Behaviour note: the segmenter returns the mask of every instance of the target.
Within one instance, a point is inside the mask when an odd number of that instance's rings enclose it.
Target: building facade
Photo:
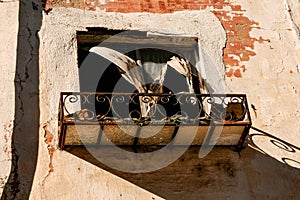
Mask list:
[[[1,40],[0,53],[2,74],[0,87],[1,95],[0,107],[1,111],[0,126],[0,189],[1,199],[202,199],[297,199],[299,195],[300,171],[300,96],[300,3],[296,0],[282,0],[244,1],[224,0],[220,1],[206,0],[138,0],[88,0],[44,1],[18,1],[2,0],[0,4],[0,36]],[[199,158],[200,145],[192,145],[180,156],[168,165],[155,170],[141,173],[133,173],[111,168],[94,160],[85,153],[59,149],[59,105],[61,92],[80,92],[80,74],[79,57],[85,57],[79,53],[78,34],[95,28],[101,28],[118,31],[141,31],[162,36],[180,36],[196,38],[208,82],[215,86],[216,93],[246,94],[253,126],[241,150],[221,143],[214,146],[206,156]],[[98,34],[91,34],[85,43],[96,42]],[[146,166],[157,165],[149,161]],[[134,159],[131,165],[136,167]],[[162,156],[161,160],[167,159]]]

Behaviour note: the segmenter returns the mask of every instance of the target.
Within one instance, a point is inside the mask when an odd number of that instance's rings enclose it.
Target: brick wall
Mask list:
[[[211,12],[215,14],[222,24],[227,34],[227,40],[226,47],[224,50],[224,63],[226,67],[227,77],[236,77],[241,78],[246,70],[245,61],[249,61],[251,57],[256,55],[254,48],[254,42],[270,42],[270,40],[261,38],[254,38],[250,36],[251,30],[255,28],[259,29],[259,24],[245,16],[245,10],[239,5],[228,0],[148,0],[102,0],[98,1],[94,0],[84,0],[58,1],[53,1],[49,0],[48,5],[46,9],[50,9],[53,7],[73,7],[82,9],[95,11],[100,10],[107,12],[113,12],[128,13],[139,12],[162,13],[171,13],[176,11],[195,10],[201,10],[210,9]]]

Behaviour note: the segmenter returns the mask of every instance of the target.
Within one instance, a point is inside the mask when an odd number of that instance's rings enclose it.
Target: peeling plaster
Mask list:
[[[77,180],[86,180],[87,174],[83,171],[89,168],[88,163],[83,161],[68,154],[63,151],[54,151],[57,144],[56,138],[58,134],[57,123],[59,97],[60,91],[77,91],[77,87],[79,83],[77,56],[76,31],[83,30],[87,27],[104,27],[110,29],[129,29],[145,31],[158,31],[161,33],[176,33],[200,38],[200,41],[204,43],[201,47],[208,50],[206,59],[210,58],[218,68],[223,69],[222,73],[225,74],[224,66],[222,62],[222,48],[225,44],[225,32],[217,18],[209,11],[178,12],[164,15],[145,13],[132,13],[128,14],[118,13],[92,12],[71,8],[54,8],[48,15],[44,15],[43,24],[42,28],[39,34],[41,42],[40,53],[40,63],[41,69],[40,78],[40,105],[41,111],[40,122],[46,122],[40,129],[40,135],[44,136],[40,139],[39,161],[39,165],[37,170],[33,195],[40,197],[55,197],[59,196],[66,199],[68,195],[72,195],[69,190],[77,192],[88,188],[85,184],[92,185],[99,187],[97,191],[89,191],[90,194],[79,194],[85,197],[91,194],[97,194],[113,190],[112,194],[107,194],[107,197],[114,195],[119,191],[123,191],[123,185],[115,189],[112,185],[109,179],[97,174],[100,170],[94,168],[90,178],[84,183],[77,184]],[[53,191],[62,184],[64,188],[64,191],[52,194],[48,191]],[[107,181],[107,189],[103,188],[101,182]],[[122,199],[129,195],[134,197],[134,193],[123,194]],[[218,38],[218,41],[212,41],[212,38]],[[74,163],[83,163],[78,166]],[[67,190],[70,194],[64,194]],[[210,26],[204,29],[203,26]],[[136,199],[143,199],[137,196]],[[58,187],[53,187],[54,183]]]
[[[54,169],[52,161],[55,149],[55,136],[57,132],[53,126],[50,126],[50,122],[46,123],[40,133],[43,137],[41,139],[41,143],[40,148],[44,149],[42,154],[41,152],[40,158],[41,160],[40,165],[45,165],[45,171],[43,171],[42,176],[38,176],[37,178],[41,186],[42,192],[45,197],[49,197],[49,199],[57,197],[55,194],[55,190],[59,187],[63,186],[64,191],[60,194],[64,194],[60,198],[68,199],[64,195],[73,195],[77,193],[84,196],[88,194],[82,194],[80,193],[85,186],[87,187],[85,189],[89,190],[93,185],[100,186],[96,185],[101,181],[101,175],[95,173],[97,170],[91,170],[90,175],[93,179],[87,181],[83,183],[75,182],[84,180],[86,172],[84,171],[90,167],[86,163],[82,162],[82,164],[77,167],[76,163],[81,163],[78,159],[72,158],[68,155],[63,156],[58,150],[55,154],[55,161],[63,165],[55,165],[55,171],[56,172],[52,173]],[[43,116],[48,119],[40,121],[51,120],[51,124],[56,122],[55,116],[57,116],[57,97],[51,89],[52,88],[57,86],[57,80],[68,80],[68,79],[73,76],[55,77],[56,75],[60,75],[61,71],[58,70],[61,68],[67,68],[73,66],[74,62],[67,58],[64,60],[62,55],[58,55],[59,58],[54,57],[56,56],[60,53],[59,49],[56,49],[51,46],[53,51],[58,51],[58,54],[51,52],[51,47],[49,51],[49,49],[45,49],[41,48],[40,50],[50,54],[42,56],[49,56],[52,60],[52,56],[60,61],[63,61],[63,65],[53,65],[54,63],[49,62],[45,62],[43,66],[46,74],[45,77],[41,77],[42,81],[50,73],[46,69],[46,65],[48,65],[52,77],[49,76],[49,79],[54,79],[56,81],[50,82],[44,81],[42,89],[48,88],[45,93],[49,96],[41,96],[42,101],[48,106],[47,110],[43,108]],[[292,186],[286,186],[285,183],[287,182],[279,182],[283,179],[280,178],[286,178],[285,175],[290,175],[294,177],[295,181],[300,182],[296,175],[299,173],[283,173],[281,177],[276,177],[278,174],[282,173],[282,170],[287,170],[287,167],[280,165],[283,168],[278,168],[277,172],[280,172],[275,174],[275,179],[273,173],[269,178],[264,171],[259,171],[265,169],[270,169],[270,165],[266,168],[265,166],[261,168],[261,160],[257,161],[253,160],[246,160],[250,157],[245,156],[243,160],[241,160],[242,164],[246,159],[245,168],[251,168],[252,171],[248,172],[249,174],[242,175],[247,176],[251,177],[245,177],[246,179],[248,178],[252,180],[247,183],[242,182],[238,182],[240,186],[241,185],[245,184],[246,187],[250,188],[249,194],[251,191],[254,199],[255,195],[256,188],[263,188],[259,191],[264,191],[267,184],[264,184],[270,181],[270,179],[275,180],[274,182],[278,185],[284,185],[283,190],[288,189],[292,189],[287,191],[296,196],[299,189],[296,183]],[[265,58],[268,65],[278,66],[271,69],[275,73],[269,72],[269,67],[265,71],[264,78],[257,76],[253,73],[248,74],[253,75],[252,79],[259,81],[264,79],[273,84],[275,88],[279,88],[279,85],[283,85],[281,88],[285,94],[290,96],[297,97],[297,90],[299,90],[299,85],[297,81],[292,82],[287,86],[281,82],[275,85],[273,81],[267,80],[272,78],[278,80],[283,77],[287,75],[292,76],[290,66],[294,72],[299,72],[292,75],[300,75],[300,66],[295,64],[286,63],[286,68],[283,67],[284,63],[273,63],[269,60],[271,60],[271,56]],[[228,68],[233,70],[232,77],[242,77],[245,69],[241,68],[242,59],[249,59],[253,56],[252,53],[254,53],[254,46],[251,46],[255,42],[263,44],[271,41],[260,37],[252,38],[248,35],[252,30],[259,29],[255,21],[248,19],[252,23],[254,23],[252,27],[243,26],[241,29],[247,29],[247,33],[246,36],[249,36],[251,45],[249,46],[245,46],[245,50],[249,53],[248,57],[244,52],[236,52],[233,54],[227,54],[230,55],[234,55],[231,60],[237,59],[238,61],[236,66],[232,66],[228,63]],[[273,112],[273,116],[262,121],[268,128],[279,126],[281,125],[277,122],[281,122],[283,120],[280,118],[287,116],[287,111],[282,109],[279,113],[278,109],[274,107],[275,104],[267,98],[265,104],[261,104],[265,100],[259,100],[259,96],[257,102],[253,102],[259,108],[258,113],[259,120],[265,116],[269,116]],[[15,152],[15,149],[12,149],[15,156],[12,162],[13,166],[12,171],[14,178],[9,182],[12,186],[13,190],[6,194],[7,196],[15,198],[20,189],[22,190],[22,186],[23,182],[19,181],[18,172],[18,167],[19,157],[17,152]],[[72,14],[73,11],[68,10],[66,15],[63,15],[54,19],[51,22],[55,21],[54,23],[47,23],[48,27],[54,26],[58,26],[55,28],[68,27],[72,26],[82,30],[85,27],[80,25],[80,23],[74,22],[75,20],[67,21],[70,19],[76,19],[76,17],[73,18],[68,18]],[[242,11],[236,11],[236,13],[232,15],[233,9],[231,6],[224,6],[223,8],[218,5],[214,5],[209,8],[213,12],[217,12],[216,8],[217,9],[223,9],[229,12],[221,16],[222,20],[221,19],[222,23],[226,24],[226,20],[230,20],[236,16],[240,17],[243,16],[244,11],[239,7],[233,8],[237,10],[239,9]],[[30,77],[25,78],[28,73],[30,63],[34,56],[35,55],[31,53],[34,47],[34,43],[29,42],[32,47],[27,49],[29,49],[31,54],[30,59],[26,61],[27,65],[25,72],[18,74],[18,86],[20,91],[23,92],[24,87],[29,82]],[[127,23],[125,17],[120,17],[115,14],[111,13],[107,18],[103,17],[103,21],[110,20],[109,18],[113,18],[111,23],[123,23],[124,26],[128,28],[136,27],[138,23],[132,22],[133,25],[128,25],[131,23]],[[46,47],[50,47],[48,43],[51,38],[56,41],[57,37],[52,36],[57,32],[52,33],[50,32],[56,29],[47,29],[43,42],[47,43]],[[242,81],[239,81],[239,88],[246,88],[251,87],[255,88],[254,83],[246,80],[244,84],[248,86],[242,86]],[[90,19],[93,19],[94,16],[90,12],[82,13],[76,16],[83,16],[77,20],[82,22],[85,15],[89,15]],[[295,109],[297,111],[293,111],[287,118],[291,119],[293,117],[299,117],[300,113],[299,108]],[[278,99],[283,97],[283,94],[273,93],[269,96],[276,97],[274,101],[275,103]],[[249,65],[253,67],[253,71],[259,71],[260,67],[259,63],[257,65],[255,64]],[[30,33],[29,39],[30,37],[34,40],[37,39],[34,30]],[[71,170],[74,168],[85,172],[81,174],[77,172],[70,172],[67,170]],[[111,190],[112,186],[105,182],[105,186],[106,192]],[[230,30],[227,34],[227,40],[228,38],[228,33],[232,34],[232,36],[237,37],[235,31],[237,30]],[[90,24],[94,25],[98,23],[103,23],[96,20],[91,22],[86,22],[86,24]],[[0,178],[0,189],[2,186],[3,180],[8,179],[5,176]],[[11,140],[10,135],[5,135],[3,140]],[[264,82],[260,82],[260,89],[268,86],[264,85]],[[9,132],[11,127],[9,122],[5,128]],[[231,42],[226,48],[228,48],[228,46],[237,47],[237,45]],[[253,88],[249,94],[252,95],[256,92]],[[286,136],[292,138],[291,140],[297,138],[291,134],[291,135]],[[293,101],[288,101],[292,105],[298,105]],[[19,91],[19,97],[22,101],[22,97],[26,97],[24,92],[24,96],[21,96]],[[232,175],[232,173],[229,167],[228,175]],[[288,179],[290,184],[294,183],[292,179]],[[64,185],[69,181],[70,183],[70,187]],[[278,195],[282,191],[278,192],[277,190],[273,192]],[[47,17],[51,18],[53,13],[51,12]],[[70,45],[70,50],[77,48]],[[237,24],[234,24],[229,27],[234,28]],[[268,51],[263,51],[259,52],[268,54]],[[244,169],[237,173],[245,173]],[[70,30],[63,29],[61,32],[68,31]],[[58,40],[60,40],[64,37],[59,36]],[[258,166],[251,165],[256,162]],[[54,20],[63,20],[59,22],[59,23]],[[282,37],[282,41],[284,42],[285,37]],[[277,78],[275,71],[278,71]],[[288,84],[288,79],[284,81]],[[122,198],[124,198],[124,193],[122,193]],[[71,161],[72,165],[67,164]],[[73,54],[69,57],[75,57]],[[276,118],[275,114],[280,116]],[[28,28],[30,24],[27,24],[27,28]],[[52,183],[60,183],[58,185]],[[275,54],[275,58],[278,54],[280,53]],[[144,17],[143,20],[149,16]],[[296,65],[297,70],[294,69]],[[270,94],[266,92],[267,96]],[[23,108],[23,101],[21,107]],[[285,109],[284,105],[281,107]],[[48,118],[49,114],[52,116]],[[248,162],[252,164],[247,165]],[[64,173],[67,173],[67,178],[66,176]],[[234,180],[236,184],[238,181]],[[53,185],[56,185],[57,187],[53,187]],[[50,190],[52,186],[54,189]],[[255,196],[258,198],[262,196]],[[272,173],[277,170],[271,171]],[[227,19],[228,16],[231,19]],[[65,26],[59,26],[63,24]],[[274,73],[276,75],[272,77]],[[26,94],[28,96],[28,90]],[[238,178],[240,174],[237,174]],[[89,183],[90,185],[84,185]],[[8,153],[10,153],[9,150],[8,148]],[[265,197],[271,197],[269,196],[264,196]],[[97,14],[95,12],[95,17]],[[62,43],[66,41],[61,41]],[[263,46],[262,44],[258,46]],[[262,163],[267,163],[266,161]],[[251,182],[254,178],[255,180]],[[258,66],[257,69],[255,66]],[[21,195],[21,192],[18,194]],[[69,19],[65,20],[65,18]],[[264,176],[264,178],[260,177]],[[68,39],[65,40],[69,41]],[[259,56],[255,57],[258,58]],[[266,157],[262,158],[265,159]],[[24,112],[24,110],[21,111]],[[257,175],[254,174],[257,173]],[[198,189],[201,190],[201,188]]]
[[[54,135],[49,131],[48,124],[44,124],[43,128],[45,132],[44,136],[45,140],[45,142],[47,145],[47,147],[49,155],[49,173],[54,171],[53,162],[52,164],[53,159],[53,155],[56,150],[55,145],[54,147],[53,141]]]
[[[227,40],[226,47],[223,49],[224,53],[224,58],[223,58],[227,73],[226,74],[227,77],[234,77],[241,78],[246,71],[246,66],[242,63],[249,61],[251,57],[255,56],[254,45],[255,42],[263,43],[271,41],[268,39],[263,39],[262,37],[256,38],[251,37],[250,34],[253,28],[260,28],[258,23],[245,16],[245,12],[240,5],[227,0],[215,1],[208,0],[196,1],[183,0],[175,4],[174,1],[169,0],[163,1],[125,0],[119,0],[111,1],[103,0],[99,1],[93,0],[83,0],[83,3],[77,0],[73,0],[72,6],[68,5],[63,1],[55,1],[47,3],[49,7],[57,7],[61,6],[66,7],[74,7],[92,11],[101,10],[108,12],[130,13],[137,12],[162,13],[172,13],[176,11],[191,10],[210,10],[219,19],[227,34]],[[229,56],[232,54],[236,55],[236,57]]]

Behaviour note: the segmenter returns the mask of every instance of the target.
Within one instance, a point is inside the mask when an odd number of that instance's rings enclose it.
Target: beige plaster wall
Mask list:
[[[18,2],[8,2],[6,3],[0,3],[0,18],[4,21],[0,25],[0,62],[1,73],[0,84],[0,110],[1,115],[0,120],[0,161],[1,165],[0,170],[0,195],[2,194],[2,190],[8,177],[10,169],[11,164],[11,140],[13,127],[14,113],[14,80],[15,76],[16,56],[17,42],[18,20]]]
[[[273,145],[268,137],[263,136],[253,137],[254,142],[269,155],[264,155],[248,146],[240,155],[227,147],[217,147],[204,159],[198,159],[196,149],[191,148],[182,158],[170,166],[159,171],[147,174],[134,175],[113,171],[107,172],[105,166],[98,166],[72,154],[57,149],[57,121],[59,94],[62,91],[78,91],[78,80],[76,30],[83,30],[87,27],[104,27],[118,29],[134,29],[167,33],[171,32],[198,37],[206,54],[206,65],[212,64],[220,71],[222,79],[226,71],[222,60],[223,50],[227,38],[220,22],[210,11],[187,11],[164,14],[135,13],[131,14],[109,13],[102,11],[91,11],[68,8],[55,8],[48,15],[44,14],[41,30],[38,34],[40,38],[39,56],[40,74],[40,122],[38,162],[30,197],[30,199],[161,199],[157,196],[169,199],[196,199],[201,198],[212,199],[295,199],[299,194],[299,167],[300,153],[298,148],[293,152],[284,150]],[[259,23],[259,27],[251,30],[250,35],[254,38],[264,38],[264,42],[256,42],[253,51],[257,54],[248,61],[242,62],[247,69],[242,78],[225,78],[228,91],[235,93],[246,93],[250,104],[254,104],[257,112],[251,111],[254,126],[270,133],[287,142],[299,147],[300,143],[300,97],[300,56],[299,33],[297,29],[299,25],[299,1],[264,0],[258,1],[239,1],[247,17]],[[0,38],[2,42],[0,46],[0,56],[2,73],[0,81],[0,111],[0,195],[9,174],[11,161],[10,146],[14,116],[14,85],[18,22],[18,2],[0,3],[0,19],[6,22],[0,24]],[[289,163],[293,168],[283,163],[283,156],[298,161]]]
[[[99,12],[91,12],[74,9],[57,8],[52,11],[50,15],[44,15],[43,25],[39,34],[41,42],[40,49],[40,63],[41,69],[40,73],[41,115],[41,123],[40,136],[47,135],[52,135],[54,140],[45,143],[43,136],[40,141],[39,156],[33,189],[31,195],[32,199],[46,199],[59,198],[72,199],[92,198],[96,196],[101,199],[116,199],[120,198],[129,199],[151,199],[154,195],[122,180],[63,151],[57,150],[58,139],[57,136],[58,131],[57,122],[59,98],[60,91],[79,91],[79,79],[77,61],[77,54],[76,31],[85,30],[85,27],[101,27],[119,29],[128,29],[150,31],[164,33],[174,33],[199,37],[203,42],[203,46],[207,51],[207,55],[211,55],[217,67],[225,72],[222,62],[222,49],[225,43],[225,34],[219,22],[214,15],[207,11],[197,12],[183,12],[166,15],[142,14],[122,14]],[[63,190],[57,189],[63,185]],[[50,157],[54,151],[53,158]]]
[[[234,78],[229,78],[225,80],[233,91],[246,93],[249,99],[249,104],[253,104],[256,109],[257,116],[256,117],[252,108],[251,113],[254,126],[266,131],[279,138],[296,146],[300,147],[300,140],[299,136],[300,130],[300,97],[299,93],[300,85],[300,73],[299,69],[300,57],[300,39],[297,26],[299,26],[298,22],[291,18],[291,11],[286,1],[262,1],[258,4],[254,4],[253,2],[243,1],[247,16],[255,21],[259,22],[259,28],[253,29],[250,33],[252,37],[257,38],[261,37],[270,40],[262,43],[256,42],[254,50],[256,54],[248,62],[244,62],[247,70],[242,79]],[[281,156],[276,155],[279,151],[275,151],[267,144],[261,144],[262,148],[279,160]],[[295,10],[292,11],[296,15],[299,4],[295,1],[289,1]],[[295,159],[300,160],[299,154],[295,155]]]

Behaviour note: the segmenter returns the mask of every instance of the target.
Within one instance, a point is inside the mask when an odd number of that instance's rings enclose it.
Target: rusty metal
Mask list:
[[[120,124],[137,125],[142,126],[147,125],[151,122],[151,126],[161,125],[168,126],[209,126],[213,120],[214,126],[244,126],[245,130],[241,135],[239,146],[243,143],[248,133],[251,126],[251,119],[247,99],[245,94],[199,94],[181,93],[177,94],[133,93],[123,93],[83,92],[62,92],[60,97],[59,116],[59,146],[63,149],[67,125],[83,125],[98,124],[102,126]],[[148,103],[153,101],[151,111],[147,117],[141,116],[139,103]],[[183,107],[189,107],[188,112],[180,110]]]

